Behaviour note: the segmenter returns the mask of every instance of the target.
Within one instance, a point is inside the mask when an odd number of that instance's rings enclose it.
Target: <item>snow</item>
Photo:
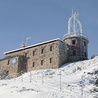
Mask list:
[[[56,69],[49,69],[33,71],[26,73],[19,77],[11,79],[4,80],[0,80],[0,98],[36,98],[94,98],[95,95],[96,97],[95,98],[98,98],[97,94],[98,94],[98,92],[96,93],[91,93],[92,90],[96,88],[93,84],[95,80],[96,76],[98,76],[98,73],[96,74],[93,73],[98,70],[98,57],[95,57],[94,59],[82,61],[70,63],[64,65],[60,68]]]

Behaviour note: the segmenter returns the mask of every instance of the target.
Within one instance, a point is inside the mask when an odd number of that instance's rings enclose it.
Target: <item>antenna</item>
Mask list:
[[[74,14],[72,9],[72,16],[69,18],[68,23],[68,31],[69,35],[71,33],[82,33],[82,26],[79,19],[78,18],[79,14],[75,12]]]
[[[25,44],[22,40],[21,47],[22,48],[26,47],[25,46]]]
[[[29,37],[26,38],[25,46],[27,46],[27,44],[28,40],[32,39]]]
[[[22,40],[21,47],[22,48],[23,48],[27,46],[28,39],[29,40],[32,38],[28,37],[27,36],[25,44]]]

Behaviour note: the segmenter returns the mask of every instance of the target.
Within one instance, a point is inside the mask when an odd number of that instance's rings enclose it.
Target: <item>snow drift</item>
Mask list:
[[[0,98],[9,98],[7,97],[14,98],[12,97],[17,98],[98,98],[98,87],[95,85],[94,84],[98,78],[98,58],[96,55],[96,57],[90,60],[81,61],[77,62],[69,63],[64,65],[60,68],[56,69],[50,69],[34,71],[26,73],[19,77],[14,78],[12,79],[0,80]]]

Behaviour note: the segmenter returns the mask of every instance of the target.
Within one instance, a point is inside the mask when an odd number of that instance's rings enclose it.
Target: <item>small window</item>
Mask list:
[[[76,44],[76,40],[72,40],[72,44],[75,45]]]
[[[45,49],[43,47],[41,50],[41,54],[44,54],[45,53]]]
[[[9,65],[10,64],[10,60],[9,59],[7,64]]]
[[[45,64],[44,63],[44,60],[41,60],[41,65]]]
[[[87,57],[87,53],[85,51],[84,53],[85,57]]]
[[[76,56],[76,50],[73,50],[73,56]]]
[[[33,51],[33,56],[37,55],[36,54],[36,50]]]
[[[35,62],[33,62],[33,68],[35,66]]]
[[[86,42],[84,40],[84,45],[86,48]]]
[[[51,64],[53,60],[52,59],[54,58],[50,58],[50,62]]]
[[[50,46],[50,51],[53,51],[53,46]]]

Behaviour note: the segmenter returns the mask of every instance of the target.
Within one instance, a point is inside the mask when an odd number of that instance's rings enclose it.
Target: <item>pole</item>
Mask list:
[[[61,89],[61,71],[59,72],[60,78],[60,91]]]
[[[85,74],[81,76],[81,98],[84,98],[84,90],[83,90],[85,85],[84,81],[85,83]]]
[[[23,75],[21,75],[21,82],[23,82]]]
[[[44,83],[43,76],[43,71],[42,74],[42,85]]]
[[[30,70],[30,82],[32,82],[32,74]]]
[[[83,86],[81,86],[81,98],[83,98]]]
[[[21,71],[21,82],[23,82],[23,71]]]

